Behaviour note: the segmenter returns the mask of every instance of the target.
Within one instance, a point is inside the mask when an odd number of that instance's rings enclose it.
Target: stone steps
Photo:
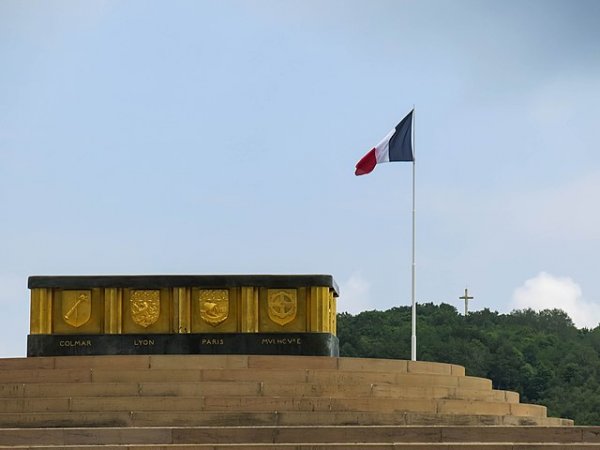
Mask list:
[[[514,392],[498,390],[484,390],[455,387],[416,387],[403,385],[399,386],[381,383],[345,384],[324,384],[307,382],[292,384],[271,382],[243,381],[236,383],[235,393],[239,396],[264,396],[305,397],[309,396],[330,397],[380,397],[401,399],[406,398],[459,399],[518,403],[519,395]],[[230,381],[200,381],[198,382],[105,382],[81,382],[76,384],[55,382],[33,383],[0,383],[0,399],[6,398],[63,397],[67,390],[71,397],[138,396],[174,396],[197,397],[211,395],[228,396],[232,394]]]
[[[42,369],[115,369],[156,369],[179,370],[194,369],[271,369],[302,370],[307,369],[351,371],[358,372],[383,372],[431,374],[465,376],[464,367],[451,364],[416,361],[378,359],[364,358],[350,358],[286,356],[232,355],[137,355],[133,356],[80,356],[16,358],[8,358],[0,359],[0,371],[11,370]]]
[[[169,449],[182,445],[261,445],[346,445],[356,444],[369,445],[391,445],[401,443],[405,445],[464,445],[468,444],[509,445],[594,445],[600,448],[600,427],[486,427],[440,427],[365,426],[257,427],[216,427],[92,428],[50,429],[44,428],[16,429],[0,429],[0,446],[50,447],[115,445],[127,448],[134,446],[164,446]]]
[[[338,450],[348,448],[366,450],[423,450],[427,449],[442,450],[462,450],[466,449],[473,450],[481,449],[488,450],[595,450],[600,449],[600,444],[584,444],[520,443],[490,443],[468,442],[448,444],[440,443],[411,444],[397,443],[375,444],[359,444],[343,442],[322,444],[318,443],[304,444],[201,444],[155,445],[87,445],[65,446],[4,446],[0,445],[0,449],[39,450],[55,450],[59,449],[80,450],[192,450],[196,449],[205,450],[261,450],[265,449],[272,450]]]
[[[449,425],[533,425],[572,426],[572,421],[547,417],[545,406],[521,404],[517,393],[494,390],[489,379],[465,376],[464,368],[451,364],[390,360],[319,357],[222,355],[140,355],[134,356],[48,357],[0,359],[0,427],[31,427],[37,425],[52,427],[101,426],[134,426],[263,425],[342,425],[346,424]]]
[[[492,450],[600,450],[600,444],[593,444],[585,443],[581,444],[527,443],[474,443],[470,442],[449,444],[441,443],[416,443],[412,444],[398,443],[382,443],[378,444],[364,443],[344,443],[283,444],[206,444],[124,445],[43,446],[4,446],[0,445],[0,449],[45,450],[67,449],[74,450],[190,450],[194,449],[201,450],[261,450],[265,449],[274,450],[338,450],[343,449],[380,450],[422,450],[426,449],[445,450],[463,450],[467,449],[474,450],[481,449]]]
[[[389,412],[323,411],[254,412],[222,411],[218,412],[188,411],[118,411],[104,412],[94,411],[92,412],[54,412],[0,413],[0,422],[3,427],[71,427],[86,426],[111,427],[204,426],[280,426],[304,425],[308,426],[331,425],[412,425],[497,426],[504,425],[513,426],[535,425],[542,426],[572,426],[572,420],[544,417],[453,414],[442,414],[407,412]]]
[[[108,450],[241,449],[303,450],[314,449],[485,449],[489,450],[580,449],[600,449],[600,427],[575,427],[571,420],[547,417],[545,406],[520,404],[517,393],[492,389],[491,380],[466,376],[462,367],[449,364],[387,360],[317,357],[171,355],[142,356],[55,357],[0,359],[0,448]]]
[[[546,417],[546,410],[544,406],[502,402],[487,402],[478,400],[411,398],[369,398],[291,397],[249,396],[230,396],[177,397],[169,396],[158,397],[154,396],[112,396],[33,398],[18,398],[0,399],[0,412],[6,413],[15,412],[39,412],[50,411],[61,412],[112,411],[229,411],[233,410],[240,411],[367,411],[392,412],[416,412],[450,414],[484,414]]]
[[[435,374],[413,374],[389,372],[357,372],[349,370],[287,369],[167,369],[138,369],[80,368],[78,369],[46,369],[0,370],[0,384],[37,383],[83,383],[88,382],[111,383],[156,382],[194,382],[213,381],[281,383],[311,383],[341,385],[372,384],[376,383],[398,385],[409,387],[448,387],[469,389],[492,390],[491,380],[477,377]]]

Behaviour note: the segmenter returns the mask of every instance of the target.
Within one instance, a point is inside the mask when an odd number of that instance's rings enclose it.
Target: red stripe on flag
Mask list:
[[[368,152],[356,165],[355,175],[357,176],[367,174],[373,171],[377,163],[375,151],[375,148],[374,148]]]

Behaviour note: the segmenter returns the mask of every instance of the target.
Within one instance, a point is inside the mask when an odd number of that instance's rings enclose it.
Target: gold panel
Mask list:
[[[67,324],[77,328],[88,322],[91,316],[91,290],[64,290],[62,294],[62,317]]]
[[[173,309],[174,313],[173,328],[178,333],[191,333],[191,301],[190,297],[191,291],[189,288],[174,288],[173,297],[175,303]]]
[[[289,289],[275,289],[259,288],[259,332],[302,332],[306,331],[306,304],[307,288]]]
[[[164,333],[220,333],[241,332],[246,333],[269,332],[329,332],[337,334],[336,307],[337,300],[329,287],[319,286],[277,289],[251,286],[223,289],[209,288],[187,287],[152,289],[93,288],[87,289],[35,288],[31,290],[30,334],[108,334],[137,333],[141,334]]]
[[[123,333],[167,333],[174,332],[171,319],[173,311],[171,299],[172,299],[172,289],[167,288],[150,290],[138,289],[123,289],[123,304],[124,308],[123,317]]]
[[[53,290],[52,314],[53,334],[100,334],[104,332],[104,318],[105,308],[103,290],[98,288],[86,290],[78,290],[58,289]]]
[[[35,288],[31,290],[30,317],[30,334],[52,334],[52,290],[43,288]]]
[[[337,335],[337,302],[336,298],[333,293],[333,291],[329,291],[329,305],[330,327],[330,331],[333,335]]]
[[[226,289],[201,289],[198,296],[200,315],[204,321],[214,327],[224,322],[229,317],[229,291]]]
[[[122,318],[123,304],[122,306],[123,293],[122,289],[112,288],[105,288],[105,323],[104,325],[105,333],[110,334],[120,334],[122,331]]]
[[[146,328],[158,321],[160,314],[160,290],[132,290],[130,293],[129,304],[131,316],[134,323],[143,327]]]
[[[249,287],[241,287],[241,308],[240,321],[241,323],[239,328],[241,332],[252,333],[258,332],[259,328],[259,291],[257,288]]]
[[[318,288],[323,289],[321,295],[323,296],[322,305],[322,318],[323,316],[322,323],[323,323],[322,332],[330,332],[331,328],[330,302],[329,293],[329,288],[325,287],[326,288]]]
[[[238,332],[238,319],[240,288],[220,289],[208,289],[192,288],[192,332],[197,333],[215,333]]]
[[[328,332],[330,326],[329,303],[329,287],[311,287],[310,289],[308,302],[310,314],[309,331],[314,332]]]
[[[267,293],[267,305],[269,317],[272,321],[279,325],[283,326],[291,322],[296,318],[297,312],[297,293],[296,289],[269,289]]]

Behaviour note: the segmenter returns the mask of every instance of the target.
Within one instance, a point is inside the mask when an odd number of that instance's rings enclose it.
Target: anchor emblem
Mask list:
[[[91,292],[86,290],[85,291],[75,290],[67,290],[62,292],[62,315],[65,322],[74,327],[79,327],[88,322],[91,316]]]

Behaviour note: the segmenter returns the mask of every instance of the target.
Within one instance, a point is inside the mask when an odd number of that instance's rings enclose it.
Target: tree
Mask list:
[[[528,309],[502,314],[487,309],[473,312],[464,318],[452,305],[418,304],[417,325],[419,342],[418,353],[420,360],[444,362],[463,365],[469,375],[491,378],[495,388],[517,391],[524,402],[547,405],[550,415],[571,418],[581,425],[600,425],[600,326],[592,330],[577,329],[566,313],[556,309],[538,312]],[[369,311],[354,315],[343,313],[338,315],[338,333],[341,356],[410,359],[411,307],[397,307],[386,311]]]

